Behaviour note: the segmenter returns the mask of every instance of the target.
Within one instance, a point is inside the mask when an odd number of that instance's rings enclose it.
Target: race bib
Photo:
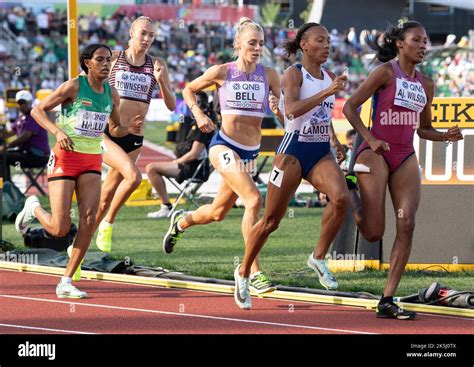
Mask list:
[[[104,131],[109,119],[109,113],[105,113],[78,109],[76,118],[76,122],[74,128],[74,133],[79,136],[92,138],[96,138],[100,137]]]
[[[280,188],[281,186],[284,174],[284,171],[277,168],[278,167],[273,167],[269,177],[269,182],[276,186]]]
[[[222,152],[221,151],[218,155],[218,158],[220,162],[221,166],[221,169],[224,169],[234,164],[235,164],[236,161],[235,160],[234,155],[232,150],[226,150]]]
[[[396,81],[396,89],[395,94],[394,105],[400,106],[416,112],[421,113],[425,106],[427,101],[426,95],[422,85],[418,82],[413,82],[397,78]]]
[[[303,123],[300,129],[298,137],[299,142],[315,143],[320,142],[329,142],[330,138],[330,127],[331,119],[327,114],[325,108],[319,108],[311,117],[311,118]]]
[[[49,159],[47,165],[47,172],[48,174],[52,174],[55,166],[55,155],[53,151],[54,150],[51,150]]]
[[[132,72],[125,70],[119,70],[116,72],[115,83],[115,87],[121,97],[137,99],[141,101],[147,101],[149,90],[152,82],[151,75],[139,73]]]
[[[227,106],[231,108],[246,109],[261,109],[264,101],[265,95],[265,84],[260,82],[249,82],[240,81],[236,82],[226,82],[226,88]]]

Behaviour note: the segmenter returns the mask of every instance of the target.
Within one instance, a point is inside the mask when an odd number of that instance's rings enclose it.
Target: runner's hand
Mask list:
[[[368,142],[369,145],[372,150],[377,154],[381,155],[385,152],[390,151],[390,148],[388,143],[384,141],[379,140],[374,138],[374,139]]]
[[[334,80],[332,82],[328,89],[331,94],[331,95],[336,93],[345,89],[346,84],[348,77],[347,79],[347,75],[343,74],[342,75],[336,76]]]
[[[447,132],[444,133],[443,136],[446,141],[453,142],[464,139],[463,138],[463,136],[460,129],[459,129],[458,125],[457,125],[450,127]]]
[[[155,78],[158,83],[162,81],[164,67],[163,66],[158,60],[155,60],[154,65],[153,64],[154,68],[153,73]]]
[[[64,131],[60,129],[55,135],[57,141],[57,145],[63,150],[70,152],[74,151],[74,144],[72,140]]]
[[[204,113],[200,114],[196,118],[196,122],[198,127],[202,132],[206,133],[210,133],[215,130],[215,126],[211,119],[206,115]]]
[[[344,146],[338,141],[340,140],[336,140],[334,143],[334,147],[336,148],[336,159],[338,164],[341,164],[346,158],[346,150]]]
[[[143,126],[144,121],[144,117],[141,115],[136,115],[132,121],[128,129],[129,133],[132,134],[136,135],[141,133]]]
[[[272,94],[270,94],[268,99],[269,101],[269,107],[271,111],[275,114],[277,114],[279,110],[279,99],[275,96]]]

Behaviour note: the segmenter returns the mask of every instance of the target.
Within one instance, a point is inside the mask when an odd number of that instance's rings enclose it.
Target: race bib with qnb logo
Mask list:
[[[396,89],[395,94],[394,105],[400,106],[409,109],[418,113],[421,113],[425,106],[427,101],[426,95],[422,85],[420,82],[413,82],[397,78],[396,81]]]
[[[88,111],[83,109],[78,109],[74,129],[74,133],[79,136],[93,138],[99,138],[103,133],[108,122],[109,117],[110,113],[105,113],[92,111]]]
[[[311,117],[311,118],[303,123],[299,131],[298,141],[301,142],[313,143],[320,142],[329,142],[330,138],[330,126],[331,120],[327,114],[324,108],[319,108]]]
[[[226,88],[227,106],[231,108],[246,109],[261,109],[264,101],[265,95],[265,84],[260,82],[248,82],[239,81],[235,82],[226,82]]]
[[[137,73],[125,70],[119,70],[116,72],[115,83],[114,87],[118,90],[120,97],[137,99],[141,101],[147,101],[148,94],[152,81],[151,76],[146,74],[141,73]]]

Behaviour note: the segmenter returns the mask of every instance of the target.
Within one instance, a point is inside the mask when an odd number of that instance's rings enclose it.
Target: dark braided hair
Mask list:
[[[422,24],[416,21],[409,21],[404,23],[399,27],[398,26],[390,25],[383,34],[379,31],[375,36],[367,35],[366,37],[366,41],[369,46],[377,52],[375,58],[382,62],[386,62],[396,57],[398,53],[398,48],[396,44],[396,40],[404,40],[406,32],[410,29],[415,28],[425,28]],[[377,42],[381,35],[383,35],[383,42],[381,45]]]
[[[317,26],[322,26],[319,24],[314,22],[310,22],[304,24],[299,28],[295,37],[292,41],[288,40],[284,41],[281,47],[285,50],[287,57],[297,53],[298,49],[301,49],[300,43],[305,33],[309,28]]]
[[[86,46],[84,50],[82,52],[80,56],[80,64],[85,73],[88,74],[88,68],[85,63],[85,60],[89,60],[92,59],[95,52],[97,50],[100,48],[106,48],[110,53],[112,56],[112,52],[108,45],[102,44],[91,44],[87,46]]]

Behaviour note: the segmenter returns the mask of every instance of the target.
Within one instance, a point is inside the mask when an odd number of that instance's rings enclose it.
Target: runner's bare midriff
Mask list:
[[[260,144],[261,136],[261,128],[262,118],[258,117],[238,115],[224,115],[221,130],[225,135],[239,143],[248,146],[255,146]]]
[[[140,115],[145,119],[149,106],[148,104],[139,101],[135,101],[124,99],[120,99],[119,113],[121,118],[121,122],[124,126],[129,127],[135,116]],[[144,126],[139,134],[135,134],[133,135],[144,136]]]

